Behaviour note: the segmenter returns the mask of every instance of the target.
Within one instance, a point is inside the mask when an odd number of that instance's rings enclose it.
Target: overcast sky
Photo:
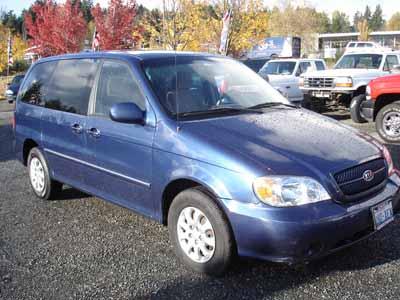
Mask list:
[[[349,15],[351,21],[354,14],[357,10],[364,11],[366,5],[369,5],[373,10],[378,3],[382,6],[385,18],[389,18],[395,12],[400,10],[400,0],[329,0],[293,0],[292,3],[301,4],[305,2],[310,4],[320,11],[324,11],[329,14],[337,9],[344,12]],[[22,11],[22,9],[27,8],[35,0],[0,0],[0,7],[9,10],[13,10],[18,13]],[[137,2],[151,8],[160,7],[163,0],[137,0]],[[264,0],[267,6],[271,7],[282,2],[282,0]],[[107,4],[109,0],[94,0],[95,3],[100,3],[104,8]]]

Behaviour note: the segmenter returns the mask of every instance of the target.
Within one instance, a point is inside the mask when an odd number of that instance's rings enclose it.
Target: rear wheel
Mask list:
[[[361,106],[362,102],[366,99],[364,94],[363,94],[356,96],[351,100],[350,109],[351,118],[353,122],[358,123],[364,123],[368,121],[362,116],[361,111]]]
[[[30,182],[31,187],[36,196],[42,199],[48,200],[54,198],[62,189],[62,184],[56,181],[51,179],[49,175],[49,171],[47,163],[43,155],[39,149],[35,147],[29,152],[28,159],[28,163],[27,163]]]
[[[205,273],[211,275],[221,275],[228,267],[234,255],[234,247],[233,236],[229,225],[224,215],[213,199],[200,189],[196,188],[183,191],[176,196],[171,205],[168,215],[168,226],[171,240],[176,254],[181,261],[195,271]]]
[[[381,138],[387,142],[392,143],[400,143],[400,103],[396,102],[385,106],[379,111],[376,117],[376,129]]]

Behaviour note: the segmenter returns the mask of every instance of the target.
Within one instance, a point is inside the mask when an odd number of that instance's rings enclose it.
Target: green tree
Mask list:
[[[15,33],[22,34],[23,28],[23,20],[22,16],[18,16],[12,11],[14,10],[11,10],[7,12],[3,12],[0,17],[1,24],[8,28],[9,28]]]
[[[367,5],[364,12],[363,19],[367,21],[368,23],[369,24],[370,24],[371,18],[372,13],[370,7]]]
[[[346,32],[350,32],[351,30],[350,22],[348,16],[344,13],[337,10],[333,12],[332,17],[332,21],[331,30],[333,33]]]
[[[359,23],[363,20],[363,14],[359,11],[358,11],[354,14],[353,18],[353,22],[352,29],[353,32],[357,32],[358,30],[357,28]]]
[[[378,4],[376,7],[374,12],[370,20],[368,25],[370,30],[372,31],[376,31],[380,30],[384,28],[384,24],[385,22],[383,16],[383,12],[381,6]]]

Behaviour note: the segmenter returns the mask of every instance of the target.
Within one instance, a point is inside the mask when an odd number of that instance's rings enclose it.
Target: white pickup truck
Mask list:
[[[274,59],[269,61],[262,67],[258,73],[262,77],[266,80],[277,90],[291,102],[298,103],[303,101],[303,93],[299,87],[299,83],[300,75],[313,71],[326,69],[326,65],[323,59]]]
[[[304,106],[318,111],[329,102],[332,103],[342,104],[354,111],[360,111],[359,107],[365,96],[366,87],[370,80],[390,73],[395,65],[398,65],[400,61],[400,53],[391,51],[382,52],[371,50],[368,51],[345,53],[339,60],[333,69],[321,71],[309,72],[302,75],[300,79],[300,88],[304,94]],[[352,114],[352,119],[357,123],[357,116]]]

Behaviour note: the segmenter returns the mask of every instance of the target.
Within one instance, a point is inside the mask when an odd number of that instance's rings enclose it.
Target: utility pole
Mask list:
[[[165,17],[166,7],[166,0],[163,0],[163,4],[162,19],[162,42],[161,40],[163,47],[165,46],[166,34],[166,21]]]

